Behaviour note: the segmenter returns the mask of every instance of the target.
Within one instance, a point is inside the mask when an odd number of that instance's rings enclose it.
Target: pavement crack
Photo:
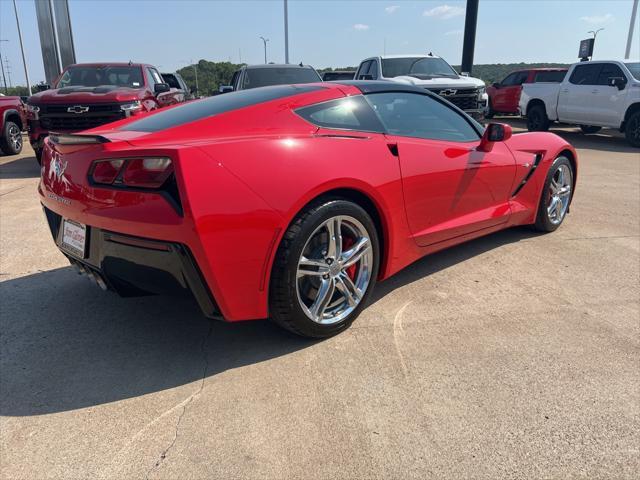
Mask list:
[[[169,452],[174,446],[178,438],[181,423],[189,405],[190,405],[195,398],[199,396],[203,389],[206,376],[208,371],[209,363],[206,347],[208,341],[211,336],[213,329],[213,320],[209,320],[210,323],[208,331],[205,337],[203,338],[200,349],[203,357],[203,372],[200,381],[199,388],[185,400],[183,406],[174,428],[174,435],[170,443],[162,452],[159,457],[153,465],[147,472],[145,478],[148,480],[151,473],[161,465],[167,456]]]

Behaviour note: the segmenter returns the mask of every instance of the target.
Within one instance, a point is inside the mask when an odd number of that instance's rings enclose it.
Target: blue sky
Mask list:
[[[70,11],[78,61],[143,61],[157,65],[163,71],[174,70],[192,59],[225,60],[261,63],[263,58],[261,35],[271,39],[268,45],[269,61],[284,61],[283,8],[281,0],[192,1],[186,0],[70,0]],[[289,0],[290,61],[302,61],[316,67],[356,65],[363,57],[383,53],[386,44],[386,53],[415,53],[432,51],[444,57],[452,64],[460,64],[465,1]],[[523,61],[576,62],[579,40],[588,37],[587,31],[602,28],[595,47],[595,58],[623,58],[633,0],[480,0],[475,59],[476,63],[506,63]],[[0,0],[0,38],[10,41],[0,43],[1,52],[11,65],[13,84],[25,84],[12,1]],[[43,80],[44,76],[33,0],[18,0],[18,7],[32,83]],[[640,25],[636,25],[631,58],[640,58]]]

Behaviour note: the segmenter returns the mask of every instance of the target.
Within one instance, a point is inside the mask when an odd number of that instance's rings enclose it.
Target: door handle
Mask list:
[[[570,91],[568,89],[564,89],[563,88],[562,93],[567,93]]]
[[[595,89],[590,93],[595,94],[599,93],[599,90],[597,89]]]

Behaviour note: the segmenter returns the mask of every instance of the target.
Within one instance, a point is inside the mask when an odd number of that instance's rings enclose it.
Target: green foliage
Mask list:
[[[27,96],[29,95],[28,88],[25,86],[19,86],[9,87],[5,90],[3,85],[1,88],[0,86],[0,93],[2,93],[8,96]],[[34,90],[35,92],[35,88],[34,86]]]
[[[198,95],[209,96],[217,92],[221,85],[230,85],[233,73],[245,64],[236,64],[228,62],[213,62],[205,60],[200,60],[196,65],[197,69],[198,85]],[[189,65],[178,70],[178,72],[184,79],[191,90],[195,91],[196,86],[194,65]]]
[[[511,63],[509,64],[477,64],[473,66],[472,76],[483,80],[488,85],[500,81],[513,71],[531,68],[557,68],[568,67],[570,64],[550,63]],[[458,71],[460,71],[460,66],[453,66]]]

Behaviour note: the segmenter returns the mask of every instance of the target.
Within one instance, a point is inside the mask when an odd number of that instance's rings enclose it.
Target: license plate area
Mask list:
[[[67,252],[79,258],[84,259],[86,256],[87,234],[87,226],[67,219],[63,219],[60,240],[60,247]]]

